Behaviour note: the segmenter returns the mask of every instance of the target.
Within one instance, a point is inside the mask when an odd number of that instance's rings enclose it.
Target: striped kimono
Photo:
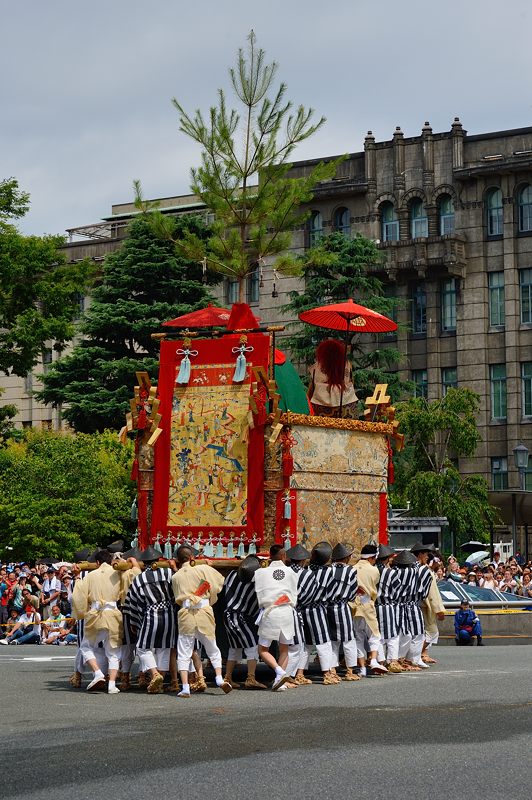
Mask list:
[[[307,568],[309,573],[313,576],[314,586],[312,592],[309,585],[308,601],[305,605],[298,600],[298,607],[303,618],[305,641],[307,645],[324,644],[331,641],[327,613],[327,609],[332,571],[330,565],[320,566],[312,565]]]
[[[400,597],[398,605],[398,617],[400,633],[406,635],[417,636],[424,633],[425,629],[421,606],[421,602],[428,596],[432,581],[432,574],[428,567],[421,565],[413,565],[409,567],[399,568],[397,570],[400,587]]]
[[[328,599],[327,614],[331,642],[347,642],[355,639],[352,611],[348,603],[355,600],[358,584],[356,571],[348,564],[338,563],[332,565]]]
[[[298,575],[298,595],[295,618],[295,631],[293,645],[305,645],[305,638],[304,623],[301,608],[309,605],[312,601],[316,588],[316,583],[313,572],[296,564],[292,564],[290,568]]]
[[[378,588],[376,607],[378,621],[382,639],[385,641],[392,639],[398,636],[400,632],[400,623],[398,603],[401,601],[402,584],[399,578],[400,570],[396,568],[385,566],[382,570]]]
[[[144,650],[164,649],[175,647],[176,641],[176,609],[172,586],[172,571],[168,568],[153,569],[149,566],[144,572],[137,576],[131,585],[125,599],[125,606],[132,625],[138,630],[137,646]]]
[[[228,575],[224,583],[223,592],[225,607],[223,618],[228,640],[229,647],[237,649],[249,649],[257,646],[258,640],[258,628],[255,621],[259,612],[254,582],[245,583],[240,580],[237,569]]]

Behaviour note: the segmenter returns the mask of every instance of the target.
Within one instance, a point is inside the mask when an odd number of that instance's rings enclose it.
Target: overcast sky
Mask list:
[[[365,131],[372,129],[378,141],[390,139],[396,125],[400,125],[406,136],[418,135],[426,119],[436,132],[449,130],[453,117],[458,114],[469,134],[532,125],[532,49],[530,45],[532,14],[531,0],[447,0],[443,4],[430,0],[201,0],[89,0],[0,0],[0,160],[2,177],[15,176],[31,196],[31,211],[19,226],[26,233],[62,233],[67,228],[96,222],[111,212],[111,204],[132,200],[132,179],[141,179],[146,197],[162,197],[189,192],[189,168],[199,162],[199,149],[179,132],[171,97],[176,96],[187,109],[209,109],[219,87],[229,88],[227,70],[252,27],[269,59],[279,62],[279,77],[288,84],[288,97],[328,117],[324,128],[296,152],[296,160],[362,150]]]

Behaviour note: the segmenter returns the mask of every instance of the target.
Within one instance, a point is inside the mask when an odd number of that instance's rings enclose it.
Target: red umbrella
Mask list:
[[[359,333],[366,332],[370,333],[389,332],[397,330],[397,323],[383,315],[368,308],[357,304],[351,298],[347,301],[319,307],[302,312],[299,316],[300,320],[319,327],[342,331],[350,333]]]
[[[162,323],[163,326],[190,328],[196,328],[225,326],[229,320],[230,316],[230,310],[223,308],[219,308],[210,304],[205,308],[185,314],[172,320]]]

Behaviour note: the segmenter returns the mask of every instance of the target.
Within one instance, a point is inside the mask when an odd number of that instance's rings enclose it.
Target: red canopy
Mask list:
[[[228,309],[215,307],[210,304],[205,308],[185,314],[172,320],[162,323],[163,326],[190,328],[198,328],[207,327],[226,326],[230,317],[230,312]]]
[[[397,329],[397,323],[385,316],[366,307],[357,304],[350,298],[348,301],[319,307],[305,311],[299,314],[299,319],[314,326],[335,330],[354,333],[359,332],[377,333],[382,332],[390,332]]]

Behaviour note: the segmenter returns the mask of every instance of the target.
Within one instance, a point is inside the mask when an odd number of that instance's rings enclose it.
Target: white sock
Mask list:
[[[366,677],[367,671],[365,666],[360,668],[360,674],[362,677]]]
[[[182,684],[182,687],[181,692],[186,694],[190,694],[190,686],[187,682],[186,684]]]
[[[99,680],[104,679],[104,675],[102,671],[99,669],[97,669],[94,674],[94,679],[98,679]]]
[[[281,678],[282,677],[286,674],[285,670],[284,670],[278,666],[275,669],[275,673],[277,678]]]
[[[217,687],[221,687],[223,685],[224,681],[223,677],[221,676],[216,676],[215,680]]]
[[[109,680],[108,684],[108,688],[110,689],[114,689],[116,687],[116,683],[115,680]]]

